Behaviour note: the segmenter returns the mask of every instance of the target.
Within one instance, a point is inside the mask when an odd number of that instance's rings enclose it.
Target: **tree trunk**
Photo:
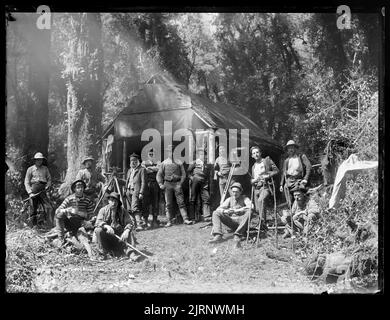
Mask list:
[[[36,152],[42,152],[46,157],[48,153],[49,135],[48,112],[49,114],[48,103],[50,68],[50,29],[38,29],[36,25],[37,15],[35,14],[29,14],[26,20],[27,24],[26,37],[28,40],[28,53],[27,57],[28,71],[28,92],[26,108],[24,111],[25,120],[25,132],[23,152],[26,157],[25,167],[30,165],[33,157]]]
[[[101,87],[103,72],[103,54],[101,40],[101,18],[99,13],[85,13],[76,15],[72,19],[72,24],[73,28],[70,41],[71,43],[67,69],[68,70],[67,79],[67,103],[68,125],[67,154],[68,167],[64,183],[61,187],[61,193],[63,197],[70,193],[69,186],[74,180],[78,171],[81,167],[82,160],[85,156],[90,155],[97,159],[99,154],[100,148],[97,143],[102,131],[101,125],[102,117],[102,102]],[[76,67],[73,71],[70,67]]]

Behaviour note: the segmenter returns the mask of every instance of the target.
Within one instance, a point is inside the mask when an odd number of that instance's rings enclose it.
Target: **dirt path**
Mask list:
[[[192,226],[177,225],[170,228],[161,228],[138,233],[139,248],[153,255],[152,259],[135,262],[125,259],[112,259],[101,262],[91,262],[85,259],[83,263],[68,262],[61,265],[43,264],[35,280],[36,290],[40,292],[161,292],[184,293],[239,293],[292,292],[319,293],[324,290],[311,282],[303,274],[301,264],[289,249],[281,248],[277,251],[274,247],[273,236],[263,239],[259,248],[243,243],[242,249],[233,249],[231,235],[225,234],[228,240],[216,245],[209,245],[210,229],[200,229],[200,223]],[[280,261],[266,256],[270,252],[283,256],[285,261]],[[289,246],[287,241],[284,246]]]

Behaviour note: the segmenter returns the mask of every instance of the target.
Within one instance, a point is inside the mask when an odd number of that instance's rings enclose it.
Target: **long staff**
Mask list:
[[[93,211],[93,215],[95,213],[100,203],[104,197],[104,196],[112,183],[114,178],[113,174],[112,176],[111,176],[106,188],[105,189],[97,203]]]
[[[139,250],[135,247],[129,244],[128,242],[124,241],[118,236],[114,234],[116,238],[127,245],[127,246],[136,251],[142,255],[148,258],[150,258],[152,257],[145,254]]]
[[[274,209],[275,227],[275,241],[276,247],[278,250],[278,233],[277,220],[276,203],[276,199],[275,186],[274,181],[272,176],[271,178],[273,189],[274,205]]]
[[[220,204],[222,204],[224,202],[225,198],[230,186],[231,181],[234,171],[236,165],[237,164],[233,163],[228,176],[226,185],[224,189],[223,194],[221,198]]]
[[[252,212],[252,208],[250,209],[250,213],[248,223],[247,232],[246,243],[248,243],[249,235],[250,228],[251,218]],[[252,206],[253,202],[254,188],[252,185],[251,192],[251,206]]]
[[[290,196],[289,191],[287,185],[287,181],[286,172],[284,172],[285,182],[284,187],[284,191],[285,195],[289,208],[290,212],[291,224],[291,241],[292,251],[294,251],[294,234],[293,225],[292,208]]]

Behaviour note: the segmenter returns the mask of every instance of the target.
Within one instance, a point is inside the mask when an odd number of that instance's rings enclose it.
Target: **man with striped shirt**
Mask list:
[[[55,217],[57,234],[62,243],[64,240],[65,227],[69,231],[74,235],[93,226],[87,221],[92,217],[94,207],[93,203],[88,197],[84,195],[84,191],[86,187],[85,181],[81,180],[76,180],[71,186],[72,194],[65,199],[56,211]],[[85,229],[80,230],[83,226]]]

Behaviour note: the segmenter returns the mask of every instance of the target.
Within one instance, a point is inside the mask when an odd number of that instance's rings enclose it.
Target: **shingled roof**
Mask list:
[[[126,116],[129,115],[143,114],[167,111],[182,110],[188,109],[193,111],[197,117],[209,127],[214,128],[224,128],[249,129],[250,135],[256,142],[274,149],[282,150],[281,145],[270,137],[264,130],[260,128],[248,117],[241,112],[234,106],[229,104],[211,101],[211,100],[191,92],[184,87],[173,82],[162,75],[157,78],[149,80],[131,100],[128,104],[116,117],[106,130],[103,136],[106,136],[111,129],[116,119],[122,115]]]

